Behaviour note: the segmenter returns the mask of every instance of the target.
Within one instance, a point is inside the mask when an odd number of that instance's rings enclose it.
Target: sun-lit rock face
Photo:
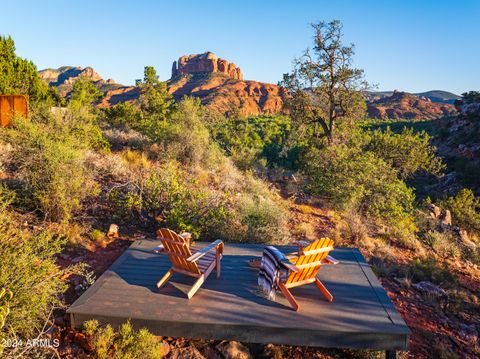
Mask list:
[[[177,99],[181,99],[184,95],[198,97],[204,105],[223,113],[238,113],[245,116],[270,115],[282,112],[286,93],[277,85],[253,81],[243,80],[243,75],[240,68],[224,59],[219,58],[211,52],[206,52],[202,54],[184,55],[172,64],[172,76],[168,83],[168,90]]]
[[[181,56],[172,66],[172,77],[167,83],[169,92],[179,101],[184,95],[196,97],[206,106],[225,114],[240,114],[245,116],[272,115],[283,111],[283,105],[286,94],[280,87],[274,84],[243,80],[243,76],[240,68],[224,59],[219,58],[209,51],[202,54]],[[79,67],[65,66],[58,69],[48,69],[40,71],[40,75],[44,81],[58,89],[61,95],[68,98],[72,89],[74,82],[81,77],[86,77],[91,80],[96,87],[103,92],[103,97],[96,103],[100,107],[109,107],[122,102],[134,101],[140,97],[140,89],[136,86],[123,86],[110,79],[105,81],[90,67],[83,68]]]
[[[89,79],[97,88],[103,92],[122,87],[122,85],[116,83],[112,79],[104,80],[102,78],[92,67],[84,67],[64,66],[57,69],[47,69],[39,71],[40,78],[41,78],[49,85],[57,88],[61,96],[68,97],[73,87],[73,84],[79,79],[83,77]]]
[[[368,103],[368,113],[370,117],[384,119],[433,119],[456,114],[456,111],[454,106],[450,104],[433,102],[428,98],[421,96],[416,96],[405,92],[396,91],[395,90],[391,96],[387,96],[377,100],[372,101]]]
[[[185,55],[179,58],[178,61],[174,61],[172,65],[172,78],[176,78],[184,74],[205,73],[221,73],[233,79],[243,80],[243,76],[240,68],[233,63],[229,63],[227,60],[219,58],[211,52],[206,52],[202,54]]]

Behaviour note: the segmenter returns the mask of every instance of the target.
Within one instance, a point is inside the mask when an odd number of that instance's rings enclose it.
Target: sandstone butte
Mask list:
[[[172,75],[168,83],[168,90],[177,100],[186,95],[199,97],[203,104],[222,113],[239,113],[246,116],[265,115],[272,115],[282,111],[285,94],[283,90],[277,85],[253,81],[243,80],[243,75],[240,68],[224,59],[219,58],[210,52],[183,56],[172,63]]]

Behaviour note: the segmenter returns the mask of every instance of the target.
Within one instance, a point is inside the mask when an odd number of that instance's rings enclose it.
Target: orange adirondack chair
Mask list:
[[[290,271],[285,280],[280,280],[278,284],[279,288],[294,310],[299,311],[299,305],[289,289],[311,283],[315,283],[319,290],[326,298],[330,302],[334,300],[332,295],[317,277],[317,274],[321,266],[325,264],[336,264],[339,262],[328,255],[334,249],[332,240],[328,238],[322,238],[310,243],[299,241],[299,251],[298,255],[287,255],[288,263],[281,262]]]
[[[162,243],[164,252],[168,255],[172,265],[171,269],[158,281],[157,286],[159,289],[168,282],[174,272],[197,278],[197,280],[187,294],[189,299],[196,293],[215,267],[218,279],[221,273],[221,265],[220,263],[223,253],[224,242],[220,240],[215,241],[200,250],[196,250],[190,247],[190,239],[180,235],[169,229],[163,228],[157,231],[157,237]]]

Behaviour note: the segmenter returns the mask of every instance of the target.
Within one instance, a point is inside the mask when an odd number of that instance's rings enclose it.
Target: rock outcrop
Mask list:
[[[222,113],[227,114],[237,113],[246,116],[269,115],[275,114],[282,111],[285,98],[285,94],[279,86],[272,84],[250,81],[231,79],[220,75],[211,74],[204,76],[188,76],[170,80],[168,89],[177,100],[186,95],[200,98],[201,102],[205,105]]]
[[[177,60],[179,61],[174,61],[172,65],[172,80],[184,74],[207,73],[218,73],[223,74],[233,79],[242,80],[243,76],[240,68],[233,63],[229,63],[227,60],[219,58],[209,51],[201,54],[184,55]]]
[[[203,104],[225,114],[240,114],[246,116],[271,115],[282,111],[285,94],[278,85],[252,81],[244,81],[241,69],[234,64],[224,59],[219,58],[210,52],[199,54],[182,56],[172,64],[172,77],[167,83],[169,92],[179,101],[185,95],[199,98]],[[108,107],[126,101],[132,101],[138,98],[140,94],[139,88],[135,86],[125,86],[115,83],[112,79],[104,80],[90,67],[86,68],[67,66],[56,69],[48,69],[40,71],[41,78],[51,86],[55,86],[63,97],[68,97],[76,80],[81,77],[88,77],[104,95],[97,105],[100,107]]]
[[[455,108],[452,104],[433,102],[429,98],[421,96],[417,96],[404,92],[394,91],[392,95],[375,100],[368,103],[368,113],[370,117],[382,119],[435,119],[446,116],[455,115],[457,112]]]
[[[89,67],[84,68],[80,67],[64,66],[57,69],[46,69],[39,71],[40,77],[50,86],[56,87],[59,91],[61,96],[68,97],[72,89],[74,82],[80,78],[85,77],[92,81],[98,89],[104,92],[122,87],[122,85],[115,83],[112,79],[104,80],[93,68]]]
[[[133,101],[137,99],[140,95],[140,89],[135,86],[124,86],[110,90],[107,90],[104,94],[97,107],[108,107],[113,106],[119,103]]]
[[[172,77],[168,83],[168,90],[177,100],[186,95],[200,98],[203,104],[225,114],[237,113],[246,116],[269,115],[281,112],[286,95],[280,87],[274,84],[243,80],[243,76],[240,68],[224,59],[219,58],[209,51],[202,54],[181,56],[172,66]]]

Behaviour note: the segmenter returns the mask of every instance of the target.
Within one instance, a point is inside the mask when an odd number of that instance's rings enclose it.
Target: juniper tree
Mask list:
[[[361,91],[368,86],[363,77],[363,70],[352,67],[352,61],[354,53],[354,45],[346,46],[342,43],[342,25],[340,21],[334,20],[328,23],[322,22],[312,25],[314,32],[314,46],[312,50],[307,49],[302,56],[294,61],[294,68],[292,73],[284,74],[281,84],[288,92],[290,97],[286,102],[286,106],[295,122],[302,128],[311,133],[317,138],[325,136],[331,145],[334,141],[335,128],[342,119],[354,120],[364,115],[366,106]]]

